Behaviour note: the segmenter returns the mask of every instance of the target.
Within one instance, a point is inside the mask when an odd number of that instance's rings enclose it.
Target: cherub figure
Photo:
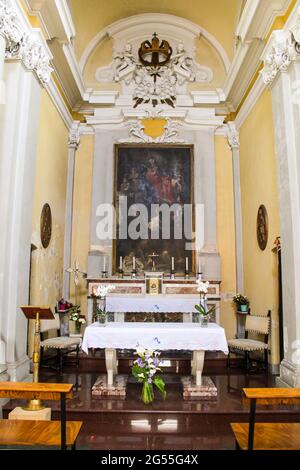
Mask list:
[[[180,72],[180,68],[185,75],[188,73],[189,75],[189,80],[194,82],[195,76],[193,69],[194,61],[192,57],[188,55],[184,47],[183,43],[179,43],[176,48],[176,52],[172,57],[172,61],[173,69],[175,68],[177,72],[181,73]]]
[[[119,80],[120,72],[122,72],[129,67],[133,65],[135,66],[135,59],[133,54],[132,53],[132,45],[129,43],[127,43],[124,48],[123,52],[117,52],[114,56],[114,60],[116,63],[116,67],[115,80]]]

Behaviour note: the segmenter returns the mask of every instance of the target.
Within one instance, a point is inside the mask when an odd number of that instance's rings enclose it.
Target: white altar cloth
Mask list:
[[[199,295],[160,295],[156,296],[147,294],[145,295],[108,295],[106,298],[106,307],[107,311],[116,313],[131,312],[135,313],[138,312],[143,312],[147,313],[158,312],[168,313],[177,312],[187,313],[196,312],[195,304],[199,304]]]
[[[223,328],[214,323],[209,323],[208,327],[201,327],[196,323],[109,323],[104,327],[99,325],[99,323],[94,323],[86,328],[83,339],[82,346],[83,351],[87,353],[89,348],[133,349],[137,349],[137,346],[148,347],[158,350],[183,350],[222,351],[227,354],[228,350],[225,332]]]

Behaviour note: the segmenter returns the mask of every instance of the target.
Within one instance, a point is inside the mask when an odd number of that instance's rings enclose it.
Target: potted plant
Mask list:
[[[233,297],[233,301],[236,305],[239,312],[248,313],[249,307],[249,303],[250,305],[249,299],[245,296],[241,294],[237,294]]]

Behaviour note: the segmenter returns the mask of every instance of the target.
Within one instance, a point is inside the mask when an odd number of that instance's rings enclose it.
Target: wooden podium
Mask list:
[[[25,315],[28,320],[35,320],[34,344],[33,361],[33,382],[37,383],[39,380],[39,365],[40,343],[40,320],[52,320],[55,318],[53,312],[49,306],[20,306],[21,309]],[[30,400],[27,405],[26,410],[37,411],[43,409],[43,407],[40,400]]]

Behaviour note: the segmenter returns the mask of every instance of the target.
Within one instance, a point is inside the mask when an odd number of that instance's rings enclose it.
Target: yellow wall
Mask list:
[[[233,178],[232,153],[225,137],[220,136],[216,136],[215,141],[216,167],[217,206],[217,220],[218,246],[221,258],[221,272],[222,278],[221,291],[224,296],[229,295],[236,292],[236,278],[235,237],[234,208]],[[236,331],[236,315],[231,300],[221,300],[221,313],[220,322],[226,331],[227,338],[234,338]]]
[[[120,0],[111,0],[108,5],[107,0],[72,0],[72,6],[73,18],[77,33],[75,41],[76,55],[80,57],[88,43],[92,40],[94,36],[106,26],[116,21],[129,16],[145,13],[162,13],[171,14],[185,18],[201,26],[214,35],[223,46],[230,58],[232,58],[234,49],[234,34],[237,17],[239,12],[240,0],[215,0],[214,2],[205,0],[171,0],[152,0],[151,2],[144,0],[132,0],[128,1]]]
[[[278,288],[277,265],[276,256],[272,251],[274,239],[280,235],[279,211],[278,204],[277,182],[272,111],[271,93],[267,89],[255,106],[240,130],[240,161],[243,228],[244,272],[245,293],[250,299],[252,312],[258,314],[267,314],[269,308],[272,312],[272,333],[271,338],[272,358],[271,362],[275,364],[279,362],[278,351]],[[256,228],[257,210],[262,203],[267,209],[269,220],[269,240],[265,251],[261,251],[257,243]]]
[[[68,131],[47,93],[44,89],[42,93],[36,160],[36,168],[32,223],[32,243],[38,248],[32,253],[31,295],[31,303],[35,305],[49,305],[53,308],[62,294],[64,239],[67,164],[68,152]],[[45,203],[49,203],[52,213],[52,235],[49,247],[45,249],[41,246],[40,233],[40,219],[42,208]]]
[[[92,185],[93,160],[94,144],[94,137],[90,135],[81,136],[79,149],[77,150],[76,157],[74,189],[73,223],[72,254],[72,264],[73,266],[76,258],[79,261],[80,269],[85,272],[87,271],[87,259],[90,246],[90,225],[91,207]],[[78,287],[78,298],[81,306],[82,314],[87,314],[87,294],[86,281],[81,278]],[[71,300],[75,302],[74,278],[72,276],[71,281]]]

